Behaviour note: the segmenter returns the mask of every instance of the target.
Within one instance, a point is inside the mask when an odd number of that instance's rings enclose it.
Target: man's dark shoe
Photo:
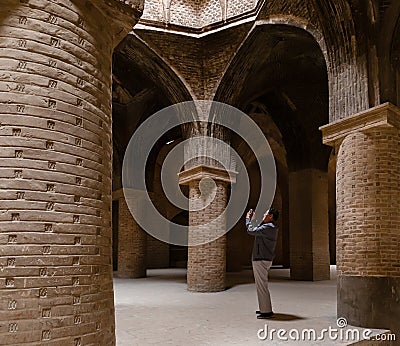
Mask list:
[[[257,317],[257,319],[266,319],[271,318],[275,315],[274,314],[273,312],[266,313],[262,313],[260,312]]]
[[[260,314],[261,313],[258,309],[256,312],[256,314]]]

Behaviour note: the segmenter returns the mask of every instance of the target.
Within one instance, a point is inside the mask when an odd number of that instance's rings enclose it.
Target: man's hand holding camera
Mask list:
[[[254,217],[254,211],[255,210],[251,209],[247,212],[246,217],[247,219],[248,217],[251,221]]]

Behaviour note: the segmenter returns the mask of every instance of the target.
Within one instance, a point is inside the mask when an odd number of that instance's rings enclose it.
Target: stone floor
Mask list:
[[[227,282],[229,287],[226,291],[218,293],[191,293],[186,290],[185,277],[186,273],[183,269],[148,270],[148,278],[135,280],[114,279],[115,290],[117,345],[121,346],[144,345],[214,345],[218,346],[233,345],[346,345],[353,343],[345,340],[332,340],[327,333],[323,341],[292,341],[296,334],[289,334],[290,330],[297,329],[301,335],[303,329],[315,329],[318,337],[324,328],[337,328],[336,307],[336,276],[335,267],[331,267],[331,281],[312,282],[289,281],[289,271],[282,269],[271,269],[270,287],[275,317],[269,320],[257,320],[255,313],[257,307],[255,287],[251,270],[228,274]],[[288,341],[281,340],[273,333],[273,340],[260,340],[257,335],[259,330],[265,328],[266,323],[268,328],[285,329]],[[262,338],[266,335],[261,333]]]

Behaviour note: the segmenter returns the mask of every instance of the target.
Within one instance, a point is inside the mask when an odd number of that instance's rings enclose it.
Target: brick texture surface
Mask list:
[[[213,99],[216,91],[229,63],[232,61],[241,43],[248,33],[251,25],[245,24],[234,30],[228,30],[209,37],[199,39],[178,35],[141,30],[135,33],[148,44],[157,54],[165,60],[168,64],[185,83],[191,95],[195,99]],[[171,89],[174,85],[166,86]],[[234,94],[234,89],[229,92]],[[173,90],[170,94],[176,94]]]
[[[286,24],[303,28],[311,34],[319,44],[325,56],[329,75],[330,115],[330,120],[337,120],[369,108],[368,91],[368,73],[367,62],[365,54],[357,54],[358,40],[361,33],[356,33],[354,20],[347,1],[342,0],[310,4],[310,2],[300,0],[288,1],[273,0],[266,2],[259,17],[272,24]],[[360,36],[360,41],[364,40]]]
[[[188,290],[199,292],[215,292],[225,290],[226,254],[226,236],[224,235],[216,240],[204,245],[194,246],[189,247],[188,254],[187,282],[188,286]],[[209,205],[202,209],[206,204],[201,196],[199,185],[199,181],[192,181],[189,185],[190,210],[189,217],[189,242],[196,241],[206,238],[213,234],[218,235],[223,234],[226,228],[224,212],[227,201],[227,187],[226,183],[217,181],[214,189],[215,197]],[[217,222],[211,222],[217,218],[222,214],[221,220]],[[204,234],[208,234],[205,238]]]
[[[337,162],[337,250],[338,274],[348,276],[379,276],[400,277],[400,235],[398,231],[400,226],[400,216],[398,207],[400,202],[400,133],[398,129],[381,127],[372,129],[366,132],[360,132],[348,135],[340,146]]]
[[[146,257],[147,235],[136,222],[130,212],[124,198],[119,199],[118,236],[119,237],[118,246],[118,277],[127,278],[141,278],[146,276]]]
[[[253,0],[173,0],[147,0],[145,4],[142,18],[148,20],[198,29],[245,13],[254,9],[258,2]]]
[[[289,189],[290,193],[290,258],[291,278],[297,280],[329,280],[330,276],[329,257],[329,240],[328,217],[328,182],[326,173],[315,169],[308,169],[290,173]]]
[[[59,345],[114,345],[114,316],[111,259],[111,106],[111,54],[114,44],[111,31],[101,24],[106,20],[89,2],[25,0],[15,1],[6,0],[1,2],[0,15],[0,146],[0,234],[1,254],[0,297],[1,322],[0,335],[2,344]]]
[[[155,238],[147,234],[147,242],[146,261],[146,265],[148,269],[168,268],[170,264],[170,245]]]
[[[265,25],[283,24],[301,28],[308,32],[318,43],[325,57],[329,78],[330,120],[338,120],[369,108],[370,104],[379,103],[379,97],[369,98],[377,92],[373,75],[369,74],[368,57],[367,48],[364,43],[363,32],[355,29],[360,26],[345,0],[318,4],[298,0],[288,1],[272,0],[264,2],[257,19]],[[246,79],[247,69],[252,59],[256,59],[260,53],[255,49],[239,49],[245,38],[251,39],[251,32],[256,29],[252,26],[241,25],[229,30],[225,30],[200,38],[189,38],[185,36],[150,34],[150,41],[145,38],[156,51],[169,62],[186,82],[193,96],[200,98],[213,98],[217,90],[220,90],[218,98],[228,103],[234,103]],[[225,1],[212,0],[201,2],[179,0],[170,2],[171,23],[187,26],[202,27],[210,24],[221,18]],[[250,1],[226,1],[226,12],[228,18],[236,16],[254,8],[255,4]],[[162,1],[154,1],[146,2],[144,18],[160,21],[163,17]],[[242,55],[243,64],[233,71],[233,75],[228,74],[223,77],[235,54]],[[196,16],[201,13],[200,19]],[[240,31],[245,31],[243,36]]]

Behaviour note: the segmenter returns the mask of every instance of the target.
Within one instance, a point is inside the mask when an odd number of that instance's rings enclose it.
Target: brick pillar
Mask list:
[[[125,278],[141,278],[146,277],[146,257],[147,235],[143,229],[138,224],[132,216],[126,202],[125,198],[122,196],[119,200],[118,247],[118,277]]]
[[[393,105],[386,104],[323,127],[324,143],[337,146],[337,244],[338,294],[338,316],[347,318],[351,325],[374,328],[390,328],[394,330],[400,328],[400,292],[398,288],[400,284],[400,210],[400,110]]]
[[[189,246],[188,253],[187,282],[189,291],[200,292],[217,292],[225,289],[226,263],[226,221],[224,212],[227,204],[227,189],[230,182],[230,178],[223,170],[202,166],[197,166],[180,174],[180,184],[189,184],[189,243],[195,244],[200,242],[204,239],[218,238],[211,242],[203,245],[193,246]],[[207,178],[212,179],[214,184],[205,183],[202,187],[200,181]],[[221,219],[216,222],[211,222],[221,215]],[[210,196],[215,196],[210,204]]]
[[[113,22],[87,1],[2,0],[0,8],[1,63],[0,84],[0,239],[1,248],[0,301],[1,321],[0,336],[2,344],[115,345],[111,252],[111,65],[114,29],[103,24]],[[132,26],[133,20],[121,15]],[[124,6],[126,12],[133,13]]]
[[[146,268],[151,269],[170,268],[170,245],[151,236],[147,234],[146,258]]]
[[[289,205],[290,227],[290,273],[292,279],[299,280],[329,280],[330,276],[329,249],[328,206],[328,186],[327,173],[316,169],[306,169],[299,171],[289,173]]]

